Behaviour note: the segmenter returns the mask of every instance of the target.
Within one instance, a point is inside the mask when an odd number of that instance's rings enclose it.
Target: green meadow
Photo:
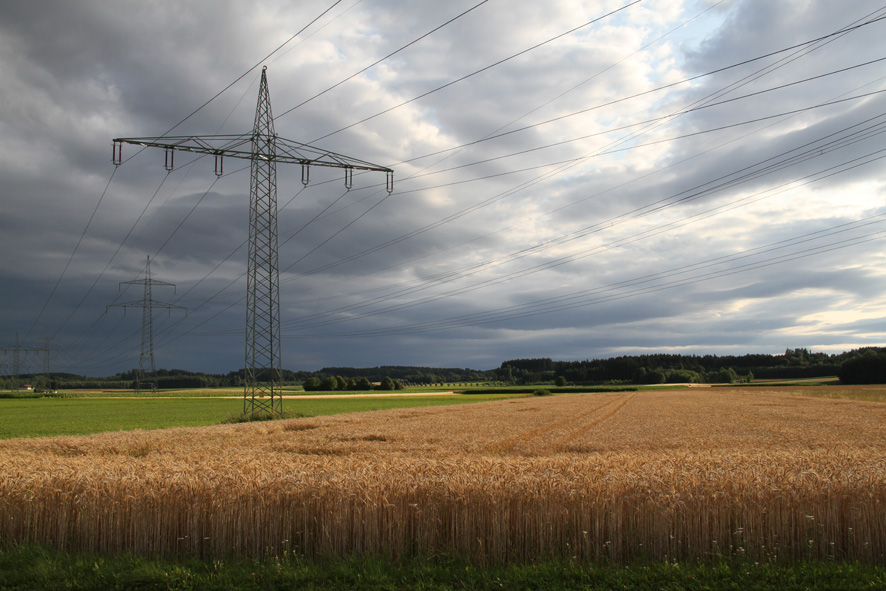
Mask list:
[[[214,425],[219,424],[242,412],[242,398],[171,398],[136,398],[78,397],[74,398],[52,398],[0,399],[0,439],[69,435],[84,435],[107,431]],[[441,395],[437,396],[413,396],[304,398],[284,400],[284,410],[303,416],[316,416],[387,409],[462,404],[511,397],[506,395],[479,395],[463,396]]]

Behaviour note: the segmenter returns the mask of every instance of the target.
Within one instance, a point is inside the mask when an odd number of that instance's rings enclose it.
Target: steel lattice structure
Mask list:
[[[215,175],[222,176],[225,157],[251,160],[249,235],[245,359],[244,414],[278,413],[282,411],[281,384],[281,343],[278,252],[276,163],[302,165],[302,183],[309,184],[310,166],[341,168],[345,170],[345,187],[351,189],[354,170],[385,172],[387,192],[393,192],[393,170],[357,159],[278,137],[275,132],[265,66],[262,72],[252,133],[239,135],[175,136],[136,138],[117,138],[113,140],[113,161],[116,166],[122,164],[122,143],[165,149],[165,169],[173,170],[175,151],[183,151],[214,156]]]
[[[184,307],[155,301],[152,296],[152,286],[170,286],[174,288],[174,284],[151,279],[150,260],[150,255],[147,259],[144,278],[120,283],[120,285],[144,285],[144,300],[111,305],[107,308],[115,307],[128,308],[141,308],[143,312],[142,319],[141,348],[138,372],[136,378],[136,392],[141,392],[144,378],[149,377],[150,381],[145,383],[149,384],[149,389],[153,392],[157,391],[153,338],[153,309],[164,309],[170,311],[174,309],[180,309],[187,310]]]
[[[12,363],[0,363],[0,368],[6,367],[12,370],[8,377],[12,379],[11,389],[16,389],[19,385],[21,370],[21,358],[23,352],[26,360],[30,353],[43,353],[43,375],[48,379],[50,378],[49,359],[50,350],[49,345],[50,338],[46,337],[46,344],[42,347],[27,347],[20,344],[18,331],[16,332],[13,346],[7,347],[0,347],[0,352],[5,359],[6,355],[12,353]],[[3,369],[0,369],[0,376],[4,373]]]

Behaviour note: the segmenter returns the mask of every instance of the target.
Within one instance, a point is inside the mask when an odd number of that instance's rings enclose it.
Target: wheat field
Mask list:
[[[149,555],[219,557],[298,553],[313,557],[354,555],[463,557],[480,562],[524,561],[546,558],[623,561],[641,558],[676,560],[738,554],[765,559],[835,558],[879,562],[886,560],[886,403],[803,397],[803,388],[757,389],[697,389],[558,396],[210,427],[110,433],[79,437],[17,439],[0,442],[0,542],[42,543],[62,549]]]

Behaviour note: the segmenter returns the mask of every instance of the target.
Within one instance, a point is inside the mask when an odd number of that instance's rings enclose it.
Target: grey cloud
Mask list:
[[[594,155],[628,130],[539,150],[535,148],[670,113],[755,70],[755,65],[593,111],[408,164],[402,161],[481,138],[497,130],[538,123],[831,32],[882,7],[868,0],[848,7],[818,0],[799,12],[793,4],[743,0],[632,55],[701,9],[686,2],[678,19],[653,25],[629,11],[318,142],[324,148],[396,168],[396,193],[385,200],[380,178],[361,174],[347,195],[338,171],[313,170],[311,186],[302,191],[298,170],[280,168],[278,193],[279,217],[285,366],[296,370],[338,365],[410,364],[488,368],[514,357],[591,358],[659,348],[700,352],[778,352],[786,347],[867,344],[883,331],[880,321],[833,321],[812,334],[800,319],[837,308],[863,313],[882,308],[882,258],[869,255],[881,242],[869,242],[774,266],[656,291],[641,291],[694,275],[656,276],[662,273],[820,231],[882,212],[881,165],[876,162],[780,195],[738,206],[740,200],[875,151],[880,135],[710,195],[637,218],[631,212],[714,182],[717,178],[881,114],[883,98],[828,107],[756,131],[743,127],[595,157],[559,170],[541,164]],[[118,290],[118,282],[138,278],[147,255],[154,256],[154,277],[177,284],[177,292],[158,294],[191,309],[187,317],[157,318],[158,365],[225,372],[241,367],[245,250],[231,254],[247,237],[248,172],[215,179],[211,163],[177,156],[178,169],[166,177],[161,153],[126,147],[126,163],[115,171],[110,161],[111,138],[162,134],[329,6],[264,1],[248,6],[233,2],[168,5],[87,2],[15,3],[0,9],[0,69],[10,83],[0,93],[0,195],[5,212],[0,221],[0,276],[5,284],[0,337],[54,335],[65,371],[112,373],[137,363],[139,317],[104,312],[108,304],[139,295]],[[299,141],[316,139],[552,37],[603,12],[598,3],[513,3],[506,12],[486,4],[375,68],[286,114],[300,103],[473,5],[374,1],[337,9],[267,63],[278,135]],[[637,144],[806,106],[847,93],[883,89],[874,69],[861,68],[823,80],[692,113],[635,138]],[[875,53],[882,24],[856,31],[730,94],[741,95],[881,57]],[[174,134],[249,132],[255,103],[257,69],[177,129]],[[539,303],[582,292],[584,305],[565,310],[412,333],[426,323],[479,314],[481,319],[514,305]],[[881,221],[843,236],[876,238]],[[593,302],[593,291],[610,287],[611,299]],[[703,212],[731,203],[737,206],[710,217]],[[311,326],[316,317],[346,321]],[[87,223],[107,184],[108,189],[87,230]],[[837,244],[838,235],[808,245]],[[249,163],[226,161],[226,172]],[[634,288],[616,284],[648,279]],[[467,165],[437,174],[405,177]]]

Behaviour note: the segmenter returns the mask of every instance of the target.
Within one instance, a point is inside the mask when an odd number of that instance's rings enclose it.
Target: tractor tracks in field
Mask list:
[[[637,395],[632,392],[619,395],[614,398],[597,403],[591,408],[582,410],[580,413],[548,422],[542,425],[501,440],[492,446],[490,451],[494,453],[508,453],[512,452],[534,454],[562,449],[566,445],[578,439],[589,430],[610,419],[618,413]]]
[[[560,450],[572,444],[591,429],[610,419],[618,413],[629,403],[633,400],[636,395],[635,393],[628,393],[603,408],[604,413],[589,422],[572,429],[567,435],[558,439],[553,445],[555,449]]]

